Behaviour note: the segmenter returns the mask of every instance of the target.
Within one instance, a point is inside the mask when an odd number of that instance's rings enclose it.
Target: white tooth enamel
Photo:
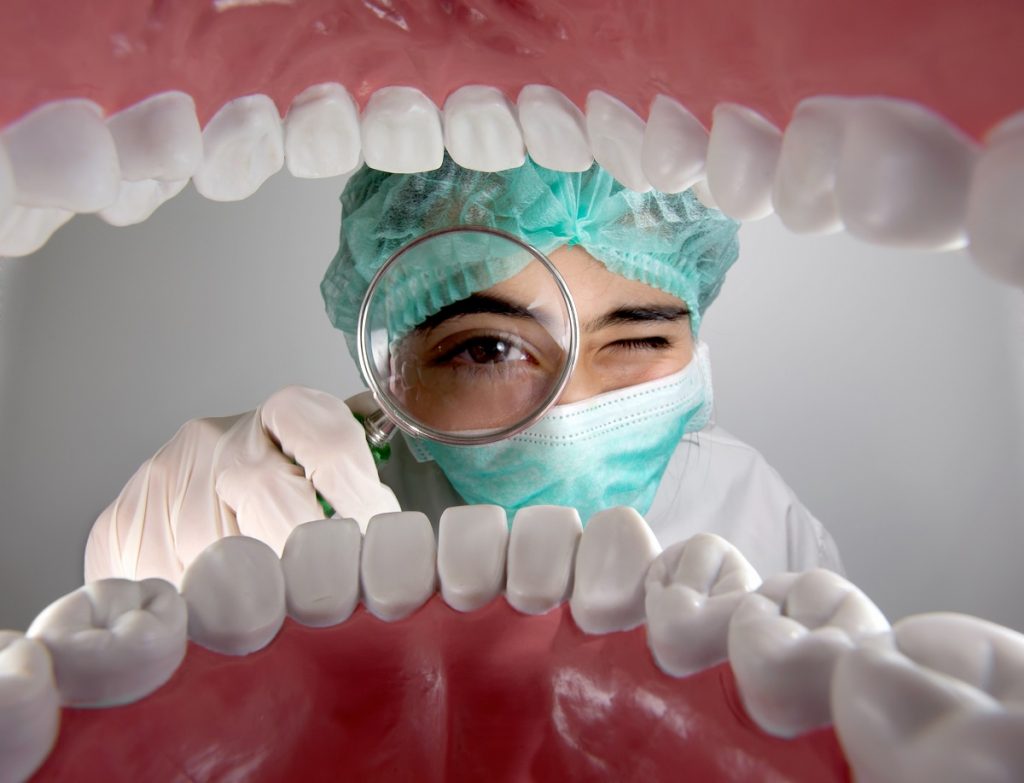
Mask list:
[[[787,574],[767,580],[759,591],[746,596],[735,610],[729,626],[728,641],[729,660],[737,681],[742,700],[749,714],[762,729],[775,736],[792,737],[830,722],[829,687],[836,659],[862,638],[888,630],[888,623],[874,604],[856,587],[832,572],[820,569],[795,575]]]
[[[343,175],[359,166],[361,151],[359,120],[357,106],[346,89],[338,83],[324,83],[307,88],[294,99],[284,122],[285,150],[288,169],[293,176],[303,178],[320,178]]]
[[[23,206],[43,208],[57,208],[79,213],[95,212],[113,203],[116,199],[121,178],[114,142],[97,105],[89,100],[74,99],[46,104],[15,123],[7,127],[2,136],[15,181],[17,202]]]
[[[729,621],[740,601],[762,583],[759,575],[738,550],[727,541],[713,534],[701,533],[686,541],[674,544],[657,557],[650,567],[645,582],[648,644],[659,667],[669,675],[681,677],[703,670],[726,659]]]
[[[212,543],[189,565],[183,576],[181,592],[188,606],[188,635],[191,640],[214,651],[229,655],[245,655],[263,648],[273,640],[283,623],[286,612],[285,585],[281,564],[273,550],[262,541],[244,536],[230,536]]]
[[[203,129],[203,161],[192,179],[197,191],[206,198],[217,201],[236,201],[248,198],[271,176],[281,169],[284,162],[283,132],[280,117],[273,101],[266,95],[256,94],[226,102]]]
[[[640,514],[630,507],[618,507],[595,513],[586,524],[580,542],[576,559],[573,592],[569,608],[578,627],[586,633],[597,634],[631,629],[645,620],[644,581],[650,563],[660,553],[660,547],[652,531]]]
[[[174,91],[154,95],[110,117],[106,122],[116,145],[122,180],[133,181],[153,179],[165,181],[187,180],[197,171],[203,159],[203,140],[193,99],[185,93]]]
[[[502,507],[491,505],[472,505],[445,509],[439,521],[437,567],[443,599],[453,608],[466,613],[481,608],[500,594],[505,582],[505,567],[508,538],[507,515]]]
[[[375,515],[371,518],[364,539],[361,572],[364,601],[368,610],[382,620],[395,621],[410,615],[432,596],[436,582],[436,545],[432,528],[426,516],[418,512],[393,512]]]
[[[550,86],[533,84],[524,86],[517,99],[518,116],[526,148],[534,162],[543,167],[564,172],[581,172],[590,168],[594,160],[588,139],[584,115],[574,103],[558,90]]]
[[[52,656],[55,676],[63,703],[70,706],[102,707],[129,703],[148,695],[167,681],[183,660],[187,644],[185,603],[171,584],[161,579],[147,579],[139,582],[123,579],[105,579],[90,583],[52,603],[32,623],[26,634],[45,644]]]
[[[11,166],[5,150],[2,143],[0,143],[0,224],[3,223],[8,213],[15,205],[15,185]]]
[[[1024,643],[1024,635],[976,618],[962,615],[934,614],[906,618],[895,625],[891,633],[871,640],[843,656],[836,667],[832,688],[832,707],[836,731],[858,780],[879,783],[952,783],[960,781],[1018,781],[1024,779]]]
[[[645,127],[644,121],[621,101],[602,91],[594,90],[588,94],[586,106],[586,125],[592,153],[597,162],[626,187],[639,192],[645,192],[651,190],[651,185],[644,173],[641,158]]]
[[[781,132],[760,114],[746,107],[725,102],[714,109],[707,153],[707,184],[720,210],[730,217],[742,221],[762,219],[772,213],[771,193],[781,145]]]
[[[703,205],[711,209],[718,209],[718,206],[707,185],[706,180],[701,180],[694,184],[692,189],[694,194]]]
[[[923,106],[908,101],[873,97],[850,102],[836,181],[836,197],[840,216],[849,233],[867,241],[898,247],[935,250],[962,247],[966,241],[965,220],[968,188],[977,153],[974,143],[946,121]]]
[[[364,110],[361,123],[361,131],[364,158],[367,165],[378,170],[396,173],[412,173],[435,170],[441,166],[444,154],[444,143],[440,113],[431,100],[419,90],[411,87],[393,86],[377,90],[370,98]]]
[[[164,203],[180,193],[190,180],[167,181],[148,179],[136,181],[122,181],[119,195],[115,203],[99,212],[99,217],[109,224],[116,226],[125,226],[137,224],[145,221]]]
[[[678,193],[686,190],[705,178],[705,171],[709,134],[697,118],[678,102],[664,95],[658,95],[652,103],[644,135],[641,159],[644,173],[652,186],[657,190],[667,193]]]
[[[824,96],[804,100],[797,107],[792,118],[783,135],[772,195],[773,206],[781,221],[793,232],[819,234],[831,233],[842,229],[835,193],[836,177],[842,145],[846,110],[849,102],[841,98]]]
[[[285,582],[288,616],[305,625],[315,627],[331,626],[342,622],[351,616],[359,600],[360,557],[362,537],[357,521],[350,519],[324,519],[302,524],[293,529],[285,543],[281,558],[281,564]]]
[[[982,268],[999,279],[1024,287],[1024,221],[1021,217],[1024,200],[1024,111],[1005,121],[989,134],[987,147],[978,160],[972,179],[968,201],[966,223],[972,255]]]
[[[525,163],[525,149],[514,108],[498,88],[479,85],[468,85],[458,89],[447,98],[443,109],[444,127],[444,142],[451,157],[458,165],[474,170],[490,172],[516,168]]]
[[[24,207],[15,204],[0,221],[0,257],[18,257],[28,255],[41,248],[58,229],[74,217],[74,212],[58,209]]]
[[[60,718],[60,700],[54,680],[50,657],[43,644],[12,631],[0,631],[0,783],[14,783],[28,779],[47,757],[57,738]]]
[[[539,615],[547,612],[566,601],[572,589],[575,554],[583,528],[576,508],[540,505],[523,508],[516,513],[510,535],[507,560],[506,601],[521,613]]]

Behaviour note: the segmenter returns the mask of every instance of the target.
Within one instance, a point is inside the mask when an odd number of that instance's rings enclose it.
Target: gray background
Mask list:
[[[986,279],[962,252],[932,255],[868,247],[847,236],[795,237],[772,218],[743,228],[743,254],[704,326],[715,373],[719,423],[762,451],[839,542],[850,575],[893,619],[926,610],[964,610],[1024,631],[1021,566],[1024,537],[1024,294]],[[136,468],[190,418],[249,410],[280,386],[299,382],[346,396],[360,387],[343,342],[324,317],[317,283],[336,246],[339,181],[298,181],[280,173],[245,203],[208,203],[189,189],[141,226],[117,229],[91,217],[77,217],[33,257],[0,261],[0,627],[24,628],[49,601],[80,584],[83,544],[92,522]]]

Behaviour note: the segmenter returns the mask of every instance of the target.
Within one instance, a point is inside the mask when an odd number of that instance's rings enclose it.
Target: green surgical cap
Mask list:
[[[394,174],[363,167],[350,178],[342,194],[341,244],[320,285],[329,318],[353,346],[359,309],[373,275],[401,246],[431,230],[462,225],[496,228],[516,236],[547,254],[564,245],[580,245],[612,272],[668,292],[686,302],[691,311],[691,327],[696,336],[703,313],[717,295],[726,273],[738,255],[738,223],[701,204],[690,191],[679,194],[640,193],[627,189],[596,163],[583,173],[562,173],[538,166],[528,158],[523,167],[497,172],[482,172],[461,168],[446,155],[440,169],[416,174]],[[424,292],[423,318],[473,292],[436,277],[433,290]]]

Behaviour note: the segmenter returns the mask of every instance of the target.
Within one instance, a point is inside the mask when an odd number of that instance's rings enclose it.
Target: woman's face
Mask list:
[[[562,346],[548,334],[544,324],[559,320],[552,312],[556,293],[547,272],[535,262],[518,274],[434,315],[404,340],[395,363],[412,371],[392,376],[398,383],[391,388],[415,418],[433,428],[450,432],[499,430],[527,418],[551,392],[565,358]],[[564,404],[664,377],[682,369],[694,355],[688,307],[682,300],[650,286],[614,274],[578,245],[556,249],[549,257],[564,278],[578,310],[581,338],[577,365],[557,403]]]

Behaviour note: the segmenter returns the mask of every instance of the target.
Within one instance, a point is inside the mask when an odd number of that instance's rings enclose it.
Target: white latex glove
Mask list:
[[[400,510],[393,492],[380,482],[362,427],[344,402],[326,393],[292,385],[276,393],[254,411],[231,417],[198,419],[187,422],[167,444],[139,468],[118,497],[98,518],[86,542],[85,581],[109,577],[140,579],[159,576],[179,586],[184,570],[207,545],[224,536],[242,534],[263,540],[280,555],[288,535],[295,526],[325,516],[316,496],[317,490],[333,506],[338,516],[356,519],[364,531],[371,515]]]

